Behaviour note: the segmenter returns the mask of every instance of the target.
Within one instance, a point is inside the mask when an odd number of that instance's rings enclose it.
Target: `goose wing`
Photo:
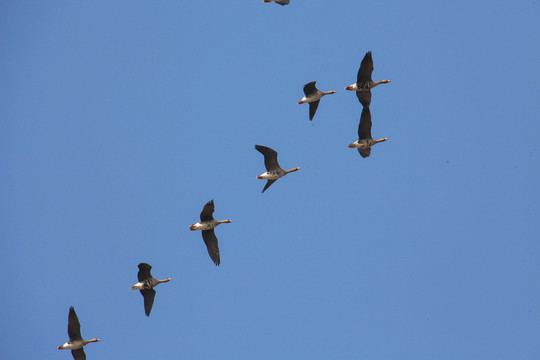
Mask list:
[[[310,102],[309,105],[309,114],[310,120],[313,120],[315,114],[320,102],[320,100],[316,100],[318,101]]]
[[[317,92],[318,90],[315,85],[316,83],[316,81],[312,81],[304,85],[304,86],[303,90],[305,95],[308,96]]]
[[[149,264],[145,263],[140,263],[138,266],[139,270],[138,275],[138,281],[141,282],[148,279],[152,278],[150,271],[152,267]]]
[[[202,221],[206,221],[211,220],[213,219],[214,205],[214,201],[212,200],[208,202],[207,202],[204,207],[200,215],[201,222]]]
[[[277,160],[277,152],[272,149],[271,148],[259,145],[255,145],[255,149],[257,150],[264,155],[265,166],[267,170],[268,171],[272,171],[278,169],[280,169],[280,167]]]
[[[268,180],[263,189],[262,192],[263,193],[276,181],[278,180]]]
[[[362,111],[359,125],[358,130],[358,138],[361,139],[370,139],[371,137],[371,130],[372,124],[371,115],[369,107],[364,107]]]
[[[75,360],[86,360],[86,356],[84,351],[83,348],[78,348],[80,349],[71,350],[72,355],[74,359]]]
[[[362,105],[364,107],[369,107],[371,102],[372,94],[371,95],[371,90],[364,90],[362,91],[356,91],[356,95],[359,101]]]
[[[367,81],[371,81],[371,77],[374,69],[373,64],[372,54],[369,50],[364,57],[361,63],[357,76],[357,82],[359,83]]]
[[[74,307],[70,307],[68,319],[68,333],[70,340],[73,340],[82,339],[82,338],[80,331],[80,325],[79,320],[76,313],[74,309]]]
[[[149,316],[153,305],[156,292],[154,289],[145,289],[140,291],[144,299],[144,307],[146,316]]]
[[[218,240],[213,229],[209,230],[203,230],[202,232],[202,236],[207,248],[209,256],[215,264],[216,266],[220,265],[220,256],[218,244]]]
[[[362,149],[358,148],[358,151],[363,158],[369,157],[371,152],[371,147],[367,148]]]

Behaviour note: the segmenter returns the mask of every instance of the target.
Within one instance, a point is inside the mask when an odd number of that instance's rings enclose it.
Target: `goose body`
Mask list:
[[[102,341],[96,338],[88,340],[83,339],[80,332],[80,324],[76,313],[74,307],[70,307],[69,311],[68,320],[68,333],[70,340],[64,344],[58,347],[58,349],[67,349],[71,350],[73,358],[76,360],[86,360],[86,356],[84,352],[83,347],[90,343],[95,342]]]
[[[304,85],[304,90],[305,96],[297,104],[309,103],[309,117],[311,121],[315,114],[319,104],[321,98],[326,95],[336,93],[336,91],[332,91],[324,92],[317,89],[315,85],[316,81],[311,82]]]
[[[283,170],[279,165],[277,158],[277,152],[272,149],[271,148],[259,145],[255,145],[255,149],[264,155],[265,166],[268,171],[258,176],[257,175],[257,179],[264,179],[268,180],[265,186],[262,191],[263,193],[278,179],[288,174],[288,173],[300,170],[300,168],[296,167],[289,170]]]
[[[374,69],[372,55],[371,51],[368,51],[364,57],[361,63],[357,76],[357,82],[345,88],[347,90],[356,91],[356,94],[359,101],[363,106],[369,106],[371,102],[371,89],[381,84],[386,83],[392,82],[390,80],[372,81],[372,73]]]
[[[204,241],[207,248],[208,253],[210,257],[216,266],[220,265],[220,256],[218,244],[218,240],[213,229],[220,224],[225,223],[231,223],[232,221],[228,219],[224,220],[215,220],[213,217],[214,207],[214,203],[211,199],[204,207],[200,215],[201,221],[190,226],[190,230],[202,230],[202,236]]]
[[[284,6],[282,5],[287,5],[289,4],[289,0],[264,0],[262,1],[266,3],[270,2],[274,2],[278,4]]]
[[[372,122],[371,117],[369,106],[364,106],[362,112],[361,117],[358,129],[358,133],[359,139],[353,143],[348,145],[349,148],[357,148],[360,154],[364,158],[370,156],[371,151],[371,147],[380,142],[388,140],[387,138],[383,138],[376,140],[372,138],[371,133]]]
[[[140,263],[138,266],[139,270],[138,275],[138,282],[129,289],[134,290],[139,290],[144,299],[144,307],[146,316],[149,316],[153,305],[156,292],[153,288],[161,283],[168,282],[173,279],[168,278],[161,280],[156,279],[152,276],[150,271],[153,267],[146,263]]]

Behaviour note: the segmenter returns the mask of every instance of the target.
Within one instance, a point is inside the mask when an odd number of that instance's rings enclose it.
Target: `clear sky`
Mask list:
[[[536,1],[363,1],[291,0],[289,7],[251,1],[20,1],[0,3],[0,163],[1,169],[0,252],[3,274],[0,350],[3,359],[71,359],[71,353],[56,348],[67,340],[68,306],[76,307],[84,337],[104,340],[86,347],[87,359],[286,359],[400,359],[475,360],[538,359],[540,355],[540,146],[540,3]],[[374,138],[387,137],[366,160],[346,145],[356,140],[361,107],[354,94],[343,89],[356,81],[357,68],[366,51],[373,51],[374,80],[389,79],[393,82],[374,89],[371,107]],[[198,221],[204,203],[214,198],[217,218],[234,220],[217,228],[222,265],[216,268],[207,254],[200,232],[189,232],[189,225]],[[128,288],[137,281],[137,263],[148,261],[156,278],[172,277],[172,282],[159,285],[151,317],[144,316],[142,295]],[[265,182],[255,178],[266,170],[255,143],[275,148],[282,168],[302,167],[260,194]],[[315,79],[319,89],[339,91],[322,99],[313,123],[308,120],[308,105],[298,105],[304,84]]]

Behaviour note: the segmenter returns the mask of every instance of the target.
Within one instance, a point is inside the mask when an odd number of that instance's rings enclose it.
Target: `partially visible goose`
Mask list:
[[[144,307],[146,316],[149,316],[153,305],[156,292],[153,288],[161,283],[168,282],[173,279],[167,278],[163,280],[159,280],[153,277],[150,272],[153,267],[146,263],[140,263],[138,266],[139,270],[138,275],[138,282],[129,289],[133,290],[138,289],[142,295],[144,299]]]
[[[88,340],[84,340],[81,335],[80,328],[80,324],[76,313],[74,307],[70,307],[69,311],[68,322],[68,333],[70,340],[64,344],[58,347],[58,349],[70,349],[75,360],[86,360],[86,356],[83,347],[89,343],[101,341],[102,340],[96,338]]]
[[[262,1],[266,3],[269,2],[276,2],[278,4],[283,5],[287,5],[289,4],[289,0],[264,0]]]
[[[387,138],[382,138],[378,140],[373,139],[371,135],[371,131],[372,123],[370,110],[368,105],[362,109],[361,117],[358,129],[358,133],[359,139],[355,142],[348,145],[349,148],[358,148],[359,152],[363,158],[370,156],[371,151],[371,147],[376,144],[388,140]]]
[[[313,81],[304,85],[304,90],[305,96],[297,104],[309,103],[309,117],[311,121],[315,114],[319,104],[321,98],[325,95],[332,94],[336,93],[336,91],[332,91],[324,92],[317,89],[315,85],[317,81]]]
[[[392,81],[388,80],[382,80],[376,82],[372,80],[372,73],[374,69],[372,55],[371,51],[368,51],[364,57],[361,63],[357,76],[357,82],[351,85],[346,87],[345,89],[355,91],[358,99],[363,106],[369,106],[371,102],[371,89],[380,84],[389,83]]]
[[[272,149],[271,148],[259,145],[255,145],[255,149],[264,155],[264,159],[266,170],[268,171],[258,176],[257,175],[257,179],[266,179],[268,180],[265,186],[262,191],[263,194],[267,189],[278,179],[282,177],[291,172],[299,170],[301,168],[297,167],[287,170],[283,170],[279,165],[277,159],[277,152]]]
[[[218,244],[218,240],[213,229],[220,224],[225,223],[231,223],[232,221],[228,219],[224,220],[216,220],[213,218],[214,206],[214,201],[210,200],[204,207],[200,215],[201,221],[197,223],[190,226],[190,230],[202,230],[202,236],[207,248],[209,255],[216,266],[220,265],[220,256]]]

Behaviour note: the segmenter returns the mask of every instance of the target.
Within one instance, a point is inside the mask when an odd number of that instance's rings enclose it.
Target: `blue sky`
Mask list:
[[[71,359],[69,352],[56,350],[66,340],[68,306],[75,306],[86,338],[100,337],[103,341],[86,347],[87,359],[355,359],[534,359],[540,357],[540,315],[539,172],[540,96],[540,4],[533,1],[381,2],[294,0],[285,7],[254,1],[145,1],[90,2],[86,1],[5,2],[0,5],[0,90],[2,190],[0,259],[5,276],[0,343],[4,359]],[[343,89],[355,81],[360,60],[369,49],[374,53],[374,80],[389,79],[393,82],[372,90],[373,137],[390,139],[373,147],[371,158],[363,159],[346,145],[356,140],[361,108],[354,94]],[[222,266],[213,266],[199,232],[188,231],[207,201],[215,199],[215,218],[235,221],[217,228]],[[150,262],[154,277],[174,279],[159,286],[151,317],[144,316],[142,296],[128,288],[137,281],[137,263]],[[282,168],[302,167],[260,194],[265,182],[255,178],[265,170],[262,156],[253,148],[256,143],[276,149]],[[308,105],[298,105],[304,83],[315,80],[320,89],[339,92],[322,100],[313,123],[308,120]]]

